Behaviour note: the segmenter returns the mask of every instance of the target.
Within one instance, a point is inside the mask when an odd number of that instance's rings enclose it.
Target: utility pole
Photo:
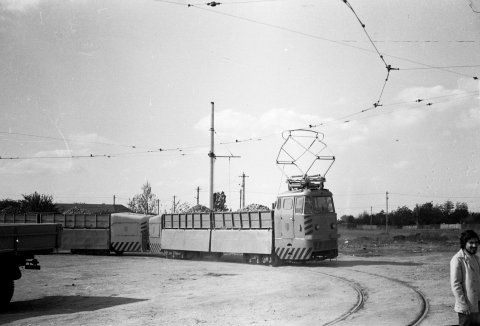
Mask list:
[[[199,194],[200,188],[198,185],[196,189],[197,194],[196,199],[197,207],[199,204]]]
[[[210,158],[210,184],[209,201],[210,207],[209,207],[213,212],[214,206],[213,190],[214,180],[214,164],[215,160],[214,147],[214,102],[211,102],[211,126],[210,131],[211,135],[210,140],[210,151],[208,155]]]
[[[176,213],[176,197],[174,194],[173,199],[173,213]]]
[[[419,227],[419,207],[417,203],[415,209],[416,224],[417,230]]]
[[[370,225],[372,225],[372,218],[373,214],[372,211],[373,207],[371,206],[370,221]]]
[[[161,200],[157,199],[157,215],[160,215],[160,201]]]
[[[113,195],[113,212],[115,213],[116,212],[115,208],[116,202],[116,197],[117,196]]]
[[[241,176],[238,176],[242,178],[242,185],[241,183],[242,191],[242,201],[241,208],[245,208],[245,178],[249,176],[246,176],[244,172],[243,172]]]
[[[240,209],[242,209],[242,188],[240,188],[240,192],[239,205]]]
[[[386,193],[386,232],[388,235],[388,198],[389,200],[388,194],[388,190]]]
[[[214,150],[214,135],[215,131],[214,126],[214,102],[211,102],[211,117],[210,140],[210,153],[209,151],[208,155],[210,158],[210,176],[209,203],[210,207],[209,207],[213,212],[214,208],[214,195],[213,197],[214,191],[214,163],[216,158],[219,157],[238,158],[241,156],[228,155],[230,156],[219,156],[215,155]]]

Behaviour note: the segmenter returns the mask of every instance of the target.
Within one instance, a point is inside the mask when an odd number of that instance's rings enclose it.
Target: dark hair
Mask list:
[[[480,239],[476,232],[472,230],[467,230],[463,232],[462,232],[460,236],[460,247],[463,249],[465,249],[466,243],[471,239],[475,239],[480,240]]]

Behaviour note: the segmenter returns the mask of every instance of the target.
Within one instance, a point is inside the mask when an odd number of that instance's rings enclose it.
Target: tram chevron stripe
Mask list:
[[[138,242],[113,242],[112,245],[113,249],[117,251],[130,252],[140,251],[141,247],[141,244]]]
[[[310,256],[313,250],[311,246],[310,248],[308,248],[306,255],[306,257],[310,258]]]
[[[312,219],[310,218],[305,218],[304,223],[305,235],[311,235],[313,232],[313,226]]]
[[[301,248],[297,248],[293,251],[292,249],[292,252],[294,252],[292,257],[291,258],[292,260],[296,260],[298,256],[299,252]]]
[[[297,257],[297,254],[295,258],[294,256],[294,259],[302,260],[305,259],[304,252],[305,254],[306,248],[300,248],[301,250],[299,252]]]
[[[309,247],[310,248],[304,247],[287,247],[289,248],[281,247],[276,247],[275,252],[280,259],[291,260],[306,260],[310,259],[311,254],[313,250],[313,248]]]

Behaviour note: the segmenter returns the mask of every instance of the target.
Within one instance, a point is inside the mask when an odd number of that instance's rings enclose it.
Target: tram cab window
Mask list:
[[[305,214],[312,214],[325,213],[334,212],[334,210],[333,201],[331,197],[306,197],[305,200]]]
[[[295,203],[295,213],[303,213],[304,199],[303,197],[297,197]]]
[[[283,201],[283,208],[284,210],[288,210],[292,209],[293,205],[293,201],[292,198],[285,198]]]

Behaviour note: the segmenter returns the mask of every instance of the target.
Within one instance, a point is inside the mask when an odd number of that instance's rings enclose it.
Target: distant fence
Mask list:
[[[390,229],[416,230],[430,230],[434,229],[451,230],[457,230],[476,229],[480,227],[478,224],[462,224],[456,223],[458,224],[442,224],[420,225],[394,226],[390,225],[387,227]],[[378,230],[385,229],[385,225],[360,225],[348,223],[342,223],[337,225],[339,229],[347,229],[368,230]]]

